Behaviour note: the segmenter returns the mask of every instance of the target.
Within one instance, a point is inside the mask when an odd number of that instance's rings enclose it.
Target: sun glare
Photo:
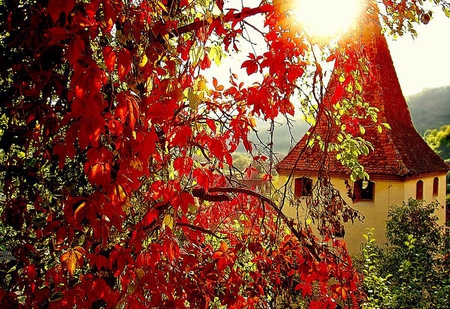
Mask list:
[[[316,37],[327,38],[338,36],[346,31],[354,23],[355,23],[362,6],[362,0],[297,0],[297,5],[294,13],[299,23],[301,23],[308,35]]]

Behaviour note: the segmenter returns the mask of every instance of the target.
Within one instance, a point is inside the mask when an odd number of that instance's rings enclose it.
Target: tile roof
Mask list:
[[[446,173],[450,167],[429,147],[413,126],[409,110],[401,89],[386,40],[381,31],[378,20],[367,16],[368,20],[363,24],[364,30],[360,32],[363,51],[369,61],[370,79],[363,80],[363,99],[372,106],[378,108],[378,121],[388,123],[392,129],[383,129],[382,133],[378,133],[378,124],[368,119],[360,120],[360,124],[364,126],[366,131],[361,137],[370,142],[375,149],[366,156],[360,157],[360,161],[369,174],[379,174],[400,177],[408,177],[428,173],[441,172]],[[315,172],[322,168],[329,172],[351,173],[336,158],[336,152],[329,152],[327,156],[316,142],[312,147],[307,147],[310,136],[320,135],[322,139],[335,142],[340,129],[330,117],[331,101],[339,82],[339,77],[337,73],[333,72],[322,104],[320,105],[316,123],[291,151],[275,167],[280,174],[288,174],[293,170],[307,172]]]

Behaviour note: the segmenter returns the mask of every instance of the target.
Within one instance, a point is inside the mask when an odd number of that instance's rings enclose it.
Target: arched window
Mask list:
[[[416,183],[416,200],[423,200],[423,182],[424,181],[420,180]]]
[[[312,187],[313,187],[311,178],[303,177],[295,179],[294,190],[295,197],[310,196],[312,195]]]
[[[433,181],[433,196],[437,196],[439,193],[439,178],[437,177],[435,177]]]
[[[355,202],[363,200],[374,200],[375,187],[375,183],[367,180],[359,180],[354,183],[354,188],[353,201]]]

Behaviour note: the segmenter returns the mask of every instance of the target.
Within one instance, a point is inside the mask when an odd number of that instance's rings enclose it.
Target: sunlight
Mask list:
[[[298,20],[303,26],[308,35],[316,37],[327,38],[337,36],[345,32],[356,20],[362,6],[362,0],[297,0],[297,5],[295,10],[295,14]]]

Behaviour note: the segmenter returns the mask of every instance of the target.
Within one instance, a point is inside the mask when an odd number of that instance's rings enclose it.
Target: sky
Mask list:
[[[450,18],[447,18],[439,7],[434,9],[433,17],[428,25],[414,25],[418,33],[418,38],[413,39],[409,33],[395,40],[391,37],[387,37],[390,50],[401,86],[405,97],[421,92],[426,89],[446,86],[450,86]],[[246,58],[249,51],[236,55],[223,59],[219,68],[213,66],[212,70],[220,82],[226,84],[228,81],[228,72],[230,67],[242,77],[244,70],[239,73],[239,68],[236,68],[236,63],[242,63]],[[261,0],[249,0],[250,3],[255,2],[255,4]],[[222,72],[217,75],[217,68]]]
[[[418,36],[414,41],[409,34],[394,41],[388,38],[388,42],[401,87],[405,96],[409,96],[413,94],[418,93],[425,89],[446,86],[450,86],[450,18],[447,18],[442,11],[436,11],[433,18],[428,25],[417,26]]]
[[[408,34],[395,40],[389,37],[387,39],[398,77],[404,96],[407,97],[421,92],[426,89],[446,86],[450,86],[450,18],[445,17],[444,13],[439,9],[434,12],[433,18],[428,25],[416,25],[416,29],[418,33],[418,37],[414,39]],[[239,54],[226,57],[218,68],[213,64],[206,76],[213,76],[217,78],[221,84],[227,85],[230,68],[242,78],[246,75],[244,70],[240,70],[235,64],[240,64],[245,60],[247,55],[252,50],[248,50]],[[304,132],[308,127],[300,118],[300,114],[296,112],[296,117],[294,117],[294,135],[297,137],[302,136]],[[281,132],[282,136],[288,134],[286,130],[284,121],[281,120],[277,122],[277,129],[274,133]],[[268,126],[266,123],[258,122],[258,131],[264,133]],[[277,145],[277,148],[283,148],[285,152],[292,146],[286,138],[286,145]],[[251,78],[245,77],[245,83],[251,83]],[[283,138],[277,138],[278,141]]]

